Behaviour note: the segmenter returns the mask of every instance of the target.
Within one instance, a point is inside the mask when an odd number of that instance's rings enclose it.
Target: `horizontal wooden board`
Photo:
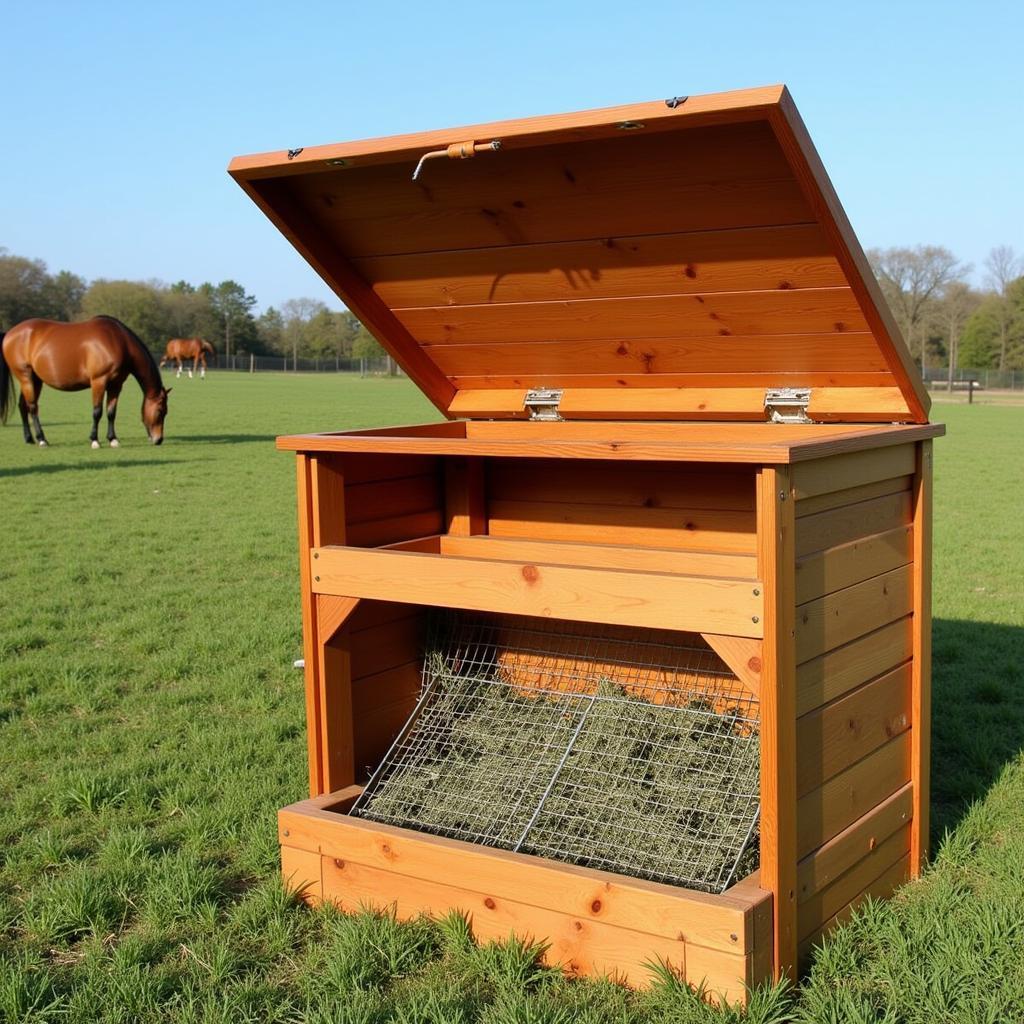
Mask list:
[[[541,458],[588,459],[619,462],[664,461],[719,463],[790,464],[849,451],[856,451],[941,436],[946,428],[941,424],[889,425],[829,424],[794,426],[761,423],[647,422],[622,420],[611,424],[603,422],[529,422],[484,420],[431,424],[439,429],[436,434],[366,431],[281,436],[276,443],[279,450],[310,453],[347,452],[366,454],[486,456],[512,458]]]
[[[826,653],[804,662],[797,667],[797,714],[801,716],[909,660],[912,655],[912,618],[908,615]]]
[[[756,546],[754,512],[696,509],[628,508],[611,505],[592,505],[549,502],[491,500],[488,507],[489,533],[494,536],[586,543],[614,543],[653,547],[717,551],[745,554],[754,553]]]
[[[543,374],[544,386],[565,389],[597,388],[606,389],[632,388],[647,391],[682,388],[698,391],[716,388],[765,390],[778,387],[843,388],[889,388],[895,386],[895,380],[890,373],[882,371],[805,371],[745,372],[645,373],[640,365],[624,373],[548,372]],[[453,375],[450,380],[456,390],[495,390],[506,391],[533,387],[537,375],[528,370],[518,375],[503,374],[499,371],[477,375]]]
[[[824,844],[910,781],[910,758],[911,734],[905,732],[798,800],[797,811],[797,855],[800,859]]]
[[[318,853],[285,845],[281,845],[281,863],[282,877],[288,889],[300,895],[303,899],[314,902],[323,899],[323,890],[321,868],[321,858]]]
[[[339,464],[346,486],[353,486],[378,481],[439,473],[440,461],[436,456],[376,454],[372,455],[347,452],[339,455]]]
[[[376,547],[437,533],[443,529],[443,512],[439,507],[383,519],[372,519],[349,525],[346,532],[346,542],[352,546],[363,547]]]
[[[661,389],[584,388],[563,392],[558,411],[565,419],[624,420],[630,419],[753,420],[765,423],[764,393],[761,389],[689,388]],[[819,389],[812,392],[807,410],[808,417],[817,422],[882,422],[903,419],[907,414],[907,408],[899,388],[860,388],[844,387]],[[527,419],[526,392],[522,390],[504,391],[461,391],[455,394],[448,408],[449,414],[479,417]]]
[[[351,912],[368,905],[383,908],[393,907],[403,920],[425,914],[440,918],[453,910],[463,912],[471,919],[474,936],[479,942],[500,941],[514,935],[546,944],[544,962],[561,967],[569,974],[583,976],[609,975],[634,987],[646,987],[653,980],[646,962],[661,959],[696,985],[701,984],[725,1002],[743,1002],[746,997],[745,987],[750,970],[750,955],[728,953],[654,935],[611,926],[592,918],[576,917],[502,897],[481,894],[465,887],[467,880],[450,878],[448,884],[409,878],[387,870],[343,860],[324,857],[323,864],[325,898],[334,900]]]
[[[801,860],[797,871],[799,902],[803,902],[826,887],[862,860],[897,830],[910,822],[912,817],[912,784],[907,784],[854,822],[828,842]]]
[[[798,606],[796,618],[796,657],[799,664],[875,630],[912,612],[912,565],[907,565]]]
[[[796,603],[801,604],[910,563],[913,556],[913,528],[909,524],[796,558]]]
[[[704,508],[753,512],[755,505],[754,471],[741,468],[699,469],[662,464],[623,466],[612,474],[592,464],[547,459],[531,461],[492,461],[489,467],[487,489],[490,499],[498,500],[627,506],[647,509],[662,508],[687,509]]]
[[[856,539],[891,530],[910,523],[912,519],[912,503],[910,492],[898,492],[880,497],[801,518],[796,524],[796,553],[798,558],[812,552],[834,547]]]
[[[667,295],[472,306],[444,306],[399,310],[398,319],[423,346],[544,342],[646,339],[810,334],[833,332],[836,346],[841,348],[843,332],[863,333],[868,327],[849,287],[817,289],[719,293],[703,295]]]
[[[415,704],[415,695],[392,703],[378,705],[361,712],[353,738],[355,774],[357,778],[367,779],[379,765],[385,754],[400,732]]]
[[[911,728],[911,671],[908,663],[866,684],[838,699],[799,718],[797,722],[796,764],[797,776],[797,797],[803,796],[882,745]]]
[[[913,445],[902,445],[876,450],[839,455],[824,459],[805,462],[793,475],[794,497],[799,501],[819,495],[858,486],[880,480],[914,474],[915,468],[915,451]]]
[[[909,854],[903,857],[867,886],[855,897],[814,932],[807,936],[799,945],[799,954],[801,969],[806,968],[814,948],[831,930],[849,919],[855,909],[868,898],[883,899],[889,896],[909,878]]]
[[[561,565],[571,565],[691,575],[756,579],[756,559],[753,554],[744,555],[725,552],[644,548],[633,545],[591,544],[577,544],[553,541],[539,541],[515,537],[443,537],[438,541],[441,554],[521,562],[527,561]]]
[[[340,170],[286,181],[291,199],[307,211],[350,258],[645,234],[766,225],[810,223],[815,220],[767,123],[695,130],[682,138],[674,133],[624,133],[617,139],[549,146],[542,151],[504,151],[464,161],[437,160],[427,165],[419,182],[410,181],[412,168],[403,163]]]
[[[525,904],[542,906],[570,916],[733,953],[748,953],[755,942],[751,912],[772,896],[752,885],[736,886],[717,896],[522,854],[485,847],[313,809],[305,801],[279,811],[279,829],[282,839],[326,856],[389,870],[412,879],[444,883],[456,878],[479,894],[500,896]]]
[[[543,301],[640,295],[846,286],[846,281],[818,225],[601,238],[536,245],[506,246],[354,260],[354,267],[391,308]]]
[[[356,680],[395,668],[418,657],[421,652],[425,628],[424,618],[420,615],[411,616],[407,615],[360,631],[349,638],[351,657],[351,676]]]
[[[364,676],[352,680],[352,702],[356,731],[359,731],[360,717],[380,708],[399,703],[410,703],[410,698],[415,699],[420,690],[422,674],[422,662],[418,657],[417,660],[404,663],[371,675]]]
[[[422,610],[409,604],[385,601],[361,601],[353,614],[349,623],[350,631],[353,635],[401,619],[418,617]]]
[[[416,553],[326,547],[311,552],[312,584],[313,592],[374,599],[403,599],[413,603],[504,613],[754,637],[762,636],[763,596],[756,581],[674,576],[670,575],[450,557]]]
[[[662,375],[743,373],[788,374],[820,373],[889,372],[870,334],[853,332],[838,334],[830,329],[824,333],[798,332],[789,335],[757,336],[724,335],[719,332],[685,336],[644,338],[632,332],[620,338],[553,342],[547,340],[495,342],[476,340],[467,343],[430,346],[430,357],[452,381],[463,377],[495,375],[520,378],[523,387],[539,387],[538,375],[547,379],[561,374],[611,375],[618,379],[641,374],[658,386]],[[721,386],[720,380],[710,386]]]
[[[440,482],[436,473],[371,482],[345,487],[345,506],[347,522],[351,524],[394,517],[439,508],[441,504]]]
[[[802,941],[816,933],[821,926],[896,864],[907,860],[910,846],[910,823],[901,826],[890,836],[882,841],[862,859],[828,886],[808,898],[799,908],[798,921],[798,938]]]
[[[912,475],[880,480],[800,500],[796,505],[796,517],[799,518],[847,505],[855,504],[860,502],[911,489]]]

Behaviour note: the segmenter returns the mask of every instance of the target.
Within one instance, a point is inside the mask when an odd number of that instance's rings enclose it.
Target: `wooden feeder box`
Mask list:
[[[883,896],[922,869],[928,843],[931,443],[944,429],[928,422],[927,394],[787,90],[773,87],[236,158],[229,172],[448,419],[434,424],[282,437],[277,447],[296,452],[311,799],[280,811],[283,874],[311,899],[395,907],[401,917],[464,909],[481,939],[518,934],[549,942],[548,959],[580,974],[610,973],[642,985],[657,957],[722,999],[744,1000],[746,986],[798,970],[814,943],[866,896]],[[716,894],[376,822],[347,814],[418,703],[426,621],[434,609],[613,628],[643,637],[651,630],[712,651],[757,703],[760,735],[759,869]]]

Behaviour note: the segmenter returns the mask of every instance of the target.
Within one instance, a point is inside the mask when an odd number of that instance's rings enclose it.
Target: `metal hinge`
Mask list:
[[[528,390],[524,400],[524,408],[528,411],[530,420],[545,421],[559,421],[563,419],[558,410],[563,394],[562,389],[542,388]]]
[[[811,392],[810,388],[781,388],[779,389],[768,389],[765,394],[764,407],[770,421],[774,423],[810,423],[814,422],[807,414]]]

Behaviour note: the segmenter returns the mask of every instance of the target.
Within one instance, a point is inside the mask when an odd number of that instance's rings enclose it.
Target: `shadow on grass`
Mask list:
[[[180,436],[177,440],[184,443],[194,442],[220,444],[242,444],[259,442],[264,443],[273,441],[277,435],[271,431],[264,433],[234,434],[190,434]]]
[[[76,463],[41,463],[35,465],[5,468],[0,468],[0,479],[23,476],[28,476],[80,471],[99,471],[112,470],[125,467],[148,466],[157,466],[173,463],[181,463],[188,460],[160,457],[155,457],[150,459],[118,458],[103,461]]]
[[[932,844],[959,822],[970,803],[983,797],[1009,762],[1016,758],[1024,747],[1024,627],[961,620],[935,619],[933,625],[932,767]]]

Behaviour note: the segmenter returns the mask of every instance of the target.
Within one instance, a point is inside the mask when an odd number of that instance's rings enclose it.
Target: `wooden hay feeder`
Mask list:
[[[922,867],[928,838],[931,438],[927,395],[787,91],[778,87],[238,158],[230,173],[442,411],[446,423],[280,438],[297,456],[311,799],[280,811],[283,873],[311,899],[397,907],[400,916],[466,910],[479,937],[530,936],[550,943],[549,959],[581,974],[608,972],[641,984],[656,957],[725,1000],[743,1000],[746,986],[796,971],[813,943],[866,895],[883,896]],[[680,712],[737,719],[720,732],[732,746],[754,736],[752,792],[741,792],[726,760],[716,775],[754,847],[688,887],[675,789],[700,767],[672,769]],[[431,648],[425,633],[441,608],[487,632],[486,656],[465,689],[476,710],[444,710],[467,659]],[[657,795],[644,802],[624,783],[598,694],[647,724],[638,783]],[[550,714],[550,740],[527,750],[532,723],[496,735],[478,709],[503,686],[501,709]],[[642,842],[615,839],[607,829],[629,818],[642,832],[656,803],[659,864],[636,860]],[[691,788],[685,822],[722,820]],[[483,749],[510,768],[501,780],[483,776]],[[641,666],[630,646],[663,652]],[[604,807],[600,836],[587,808]],[[466,772],[448,771],[457,753]]]

